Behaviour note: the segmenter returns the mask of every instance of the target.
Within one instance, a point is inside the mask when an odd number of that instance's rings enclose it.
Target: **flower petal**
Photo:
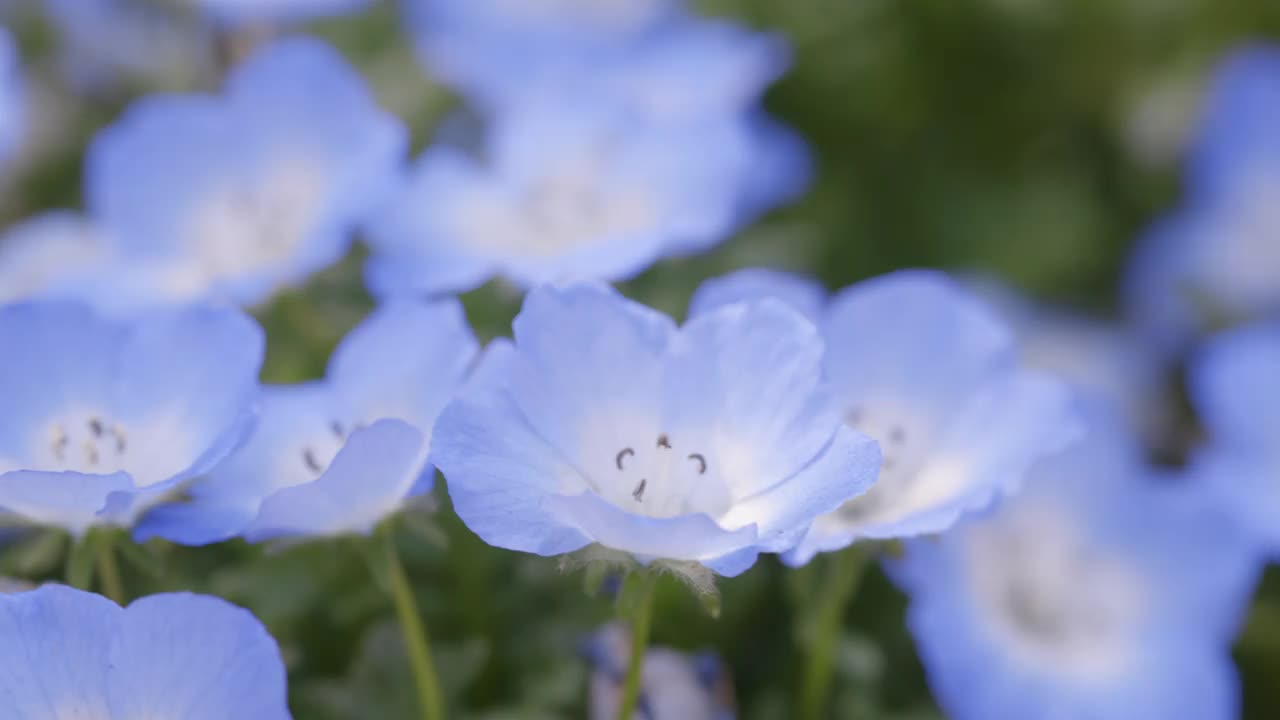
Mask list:
[[[384,419],[352,432],[327,469],[315,481],[282,489],[264,500],[254,521],[243,534],[251,542],[298,535],[321,536],[351,533],[368,534],[380,522],[399,508],[416,482],[426,455],[425,440],[421,432],[404,421]]]
[[[110,667],[106,661],[112,639],[119,631],[124,611],[106,598],[58,585],[46,585],[33,591],[0,595],[0,668],[0,716],[11,718],[51,719],[60,718],[110,718],[113,714],[107,703]]]
[[[251,613],[215,597],[177,593],[151,596],[135,601],[124,611],[120,629],[109,651],[111,718],[183,718],[187,720],[224,720],[231,717],[259,720],[288,720],[285,668],[276,643]]]

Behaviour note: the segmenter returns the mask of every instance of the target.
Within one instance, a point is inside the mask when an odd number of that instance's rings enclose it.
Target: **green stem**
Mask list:
[[[98,533],[94,543],[94,550],[96,558],[97,573],[100,577],[104,595],[122,606],[127,602],[124,586],[115,553],[113,533],[109,530]]]
[[[858,545],[830,555],[824,584],[817,597],[816,607],[813,612],[813,633],[808,639],[808,654],[802,692],[800,717],[806,720],[820,720],[824,715],[833,675],[835,651],[840,637],[844,612],[869,564],[871,554]]]
[[[384,528],[379,531],[383,536],[381,540],[386,581],[401,627],[414,677],[423,720],[443,720],[444,716],[442,697],[438,678],[430,653],[428,634],[419,614],[410,583],[395,548],[389,529]]]
[[[65,578],[67,585],[85,591],[92,591],[92,585],[94,577],[94,559],[92,545],[92,531],[88,531],[81,537],[72,536],[68,545],[65,572]]]
[[[630,720],[639,700],[644,660],[648,645],[653,613],[654,597],[658,576],[657,572],[642,572],[639,582],[641,583],[632,612],[631,625],[631,647],[629,663],[619,707],[618,720]]]

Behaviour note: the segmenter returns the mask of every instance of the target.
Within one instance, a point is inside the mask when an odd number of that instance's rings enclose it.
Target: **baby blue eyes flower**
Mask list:
[[[77,304],[35,303],[0,307],[0,396],[5,397],[6,411],[0,421],[0,512],[11,520],[33,524],[59,526],[78,534],[95,524],[129,525],[138,514],[181,488],[183,483],[210,469],[242,441],[253,421],[264,342],[262,331],[251,319],[235,310],[191,308],[147,313],[128,323],[109,322]]]
[[[1075,391],[1096,401],[1106,403],[1128,421],[1129,426],[1138,429],[1151,447],[1159,447],[1169,441],[1176,412],[1168,395],[1165,363],[1160,354],[1124,326],[1063,308],[1035,303],[991,279],[984,278],[968,283],[1009,325],[1018,337],[1021,355],[1028,366],[1050,372],[1069,382]]]
[[[700,249],[724,239],[737,223],[742,199],[742,174],[753,160],[752,138],[745,123],[726,121],[672,129],[639,122],[623,109],[578,98],[546,98],[497,117],[486,135],[481,159],[459,147],[444,144],[426,151],[403,186],[373,221],[368,233],[372,253],[365,276],[375,295],[468,291],[497,275],[524,287],[575,280],[615,280],[635,275],[663,255]]]
[[[185,544],[203,544],[242,534],[252,542],[277,538],[308,537],[370,532],[374,526],[414,497],[430,490],[435,469],[427,463],[435,419],[471,369],[478,349],[458,302],[450,300],[427,305],[409,302],[385,304],[351,332],[334,353],[325,380],[293,386],[268,386],[263,390],[262,411],[255,432],[243,447],[188,490],[191,503],[161,506],[144,518],[136,537],[142,539],[158,535]]]
[[[514,324],[514,344],[500,344],[490,353],[465,391],[445,410],[436,426],[433,458],[446,478],[455,510],[470,529],[491,545],[543,555],[565,554],[593,543],[648,561],[697,562],[727,576],[751,567],[758,553],[789,549],[812,520],[866,490],[874,480],[880,459],[873,441],[844,427],[821,378],[822,343],[811,324],[779,302],[768,300],[706,312],[678,329],[669,318],[621,297],[603,286],[581,284],[561,288],[541,287],[531,292]]]
[[[1261,541],[1270,554],[1280,553],[1280,324],[1274,321],[1231,331],[1214,338],[1193,358],[1188,389],[1208,435],[1208,442],[1194,453],[1191,465],[1192,475],[1214,488],[1225,501],[1225,508]]]
[[[54,584],[31,591],[0,596],[0,679],[0,717],[28,720],[179,718],[186,720],[290,720],[286,694],[286,672],[276,643],[253,615],[216,597],[181,593],[148,596],[123,608],[100,596]]]
[[[1017,489],[1032,462],[1058,451],[1076,435],[1069,391],[1061,383],[1020,365],[1013,335],[984,305],[940,273],[921,271],[898,272],[850,286],[821,308],[823,290],[800,278],[770,271],[752,270],[707,282],[695,296],[691,311],[697,315],[752,296],[777,298],[815,318],[826,342],[824,368],[835,401],[848,425],[877,439],[885,457],[878,482],[866,494],[819,518],[799,546],[785,556],[789,563],[802,564],[818,552],[840,549],[859,539],[899,538],[944,531],[966,512],[976,510]]]
[[[406,148],[406,131],[397,119],[377,108],[360,78],[333,49],[315,40],[289,39],[270,45],[253,55],[231,75],[221,96],[174,95],[145,97],[96,138],[87,156],[86,191],[90,212],[119,247],[119,285],[145,285],[156,299],[213,298],[251,306],[342,258],[348,247],[353,229],[391,182]]]
[[[938,538],[910,541],[903,560],[890,565],[891,574],[910,597],[908,621],[936,698],[951,719],[966,720],[997,718],[1091,718],[1097,720],[1128,720],[1132,718],[1191,718],[1214,720],[1237,717],[1238,689],[1230,655],[1232,639],[1245,613],[1260,566],[1236,532],[1206,515],[1200,489],[1153,482],[1142,464],[1140,449],[1118,420],[1094,423],[1086,440],[1060,456],[1037,465],[1022,492],[985,516],[968,518]]]
[[[1141,240],[1130,265],[1126,288],[1130,315],[1149,340],[1170,354],[1182,351],[1199,333],[1261,316],[1280,308],[1280,245],[1276,229],[1280,224],[1280,47],[1259,45],[1239,50],[1220,65],[1208,93],[1204,116],[1189,150],[1186,172],[1188,195],[1183,206],[1155,224]]]

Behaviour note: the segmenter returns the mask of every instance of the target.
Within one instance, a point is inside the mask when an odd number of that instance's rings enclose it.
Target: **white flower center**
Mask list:
[[[714,518],[726,511],[730,503],[729,493],[706,455],[696,449],[676,446],[669,435],[661,433],[651,442],[620,448],[614,457],[612,471],[603,478],[596,478],[596,490],[607,500],[629,512],[659,518],[702,512]]]
[[[504,256],[514,254],[533,258],[553,258],[603,241],[648,232],[657,217],[649,190],[610,175],[608,166],[612,159],[607,142],[599,142],[558,166],[548,167],[544,173],[524,181],[514,195],[473,204],[464,214],[467,235],[478,244]]]
[[[985,607],[997,632],[1028,660],[1060,670],[1086,676],[1111,674],[1127,661],[1144,608],[1140,577],[1120,560],[1088,542],[1060,509],[1045,504],[1031,505],[1012,506],[996,519],[970,529],[968,569],[980,605]]]
[[[187,235],[196,265],[192,282],[214,282],[277,266],[289,260],[308,239],[324,200],[325,174],[318,169],[315,162],[296,158],[283,158],[270,164],[251,181],[231,179],[223,186],[210,192],[205,202],[192,213]]]
[[[920,449],[925,440],[914,432],[909,421],[895,418],[893,413],[873,412],[863,407],[853,407],[846,414],[846,424],[877,441],[881,447],[882,463],[878,481],[864,494],[842,505],[837,512],[842,523],[856,523],[876,519],[889,512],[913,489],[915,477],[925,453]]]

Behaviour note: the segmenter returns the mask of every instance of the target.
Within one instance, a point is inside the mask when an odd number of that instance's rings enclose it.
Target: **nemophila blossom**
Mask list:
[[[1018,337],[1020,355],[1029,366],[1050,372],[1069,382],[1075,390],[1096,400],[1107,403],[1124,417],[1154,447],[1168,441],[1171,422],[1176,414],[1170,403],[1166,370],[1161,355],[1128,329],[1102,318],[1065,308],[1038,303],[991,279],[983,278],[969,284],[1009,325]]]
[[[245,305],[260,303],[278,289],[303,282],[310,273],[332,264],[346,253],[354,226],[388,187],[406,148],[406,131],[399,121],[376,106],[362,80],[333,49],[317,40],[294,38],[279,41],[258,51],[232,73],[221,96],[181,95],[144,97],[95,138],[86,160],[86,192],[91,215],[120,247],[119,285],[146,286],[159,299],[215,298]]]
[[[859,283],[840,292],[822,308],[823,290],[799,277],[752,269],[706,283],[694,298],[691,311],[697,316],[751,296],[780,298],[815,318],[827,345],[823,369],[846,424],[877,439],[885,458],[879,480],[871,490],[818,519],[800,545],[785,556],[789,563],[806,563],[815,553],[842,548],[859,539],[888,539],[942,532],[966,512],[981,509],[997,498],[1017,490],[1031,464],[1063,448],[1077,433],[1069,392],[1058,380],[1022,365],[1014,335],[988,307],[943,274],[926,271],[902,271]]]
[[[262,330],[249,318],[236,310],[200,308],[156,310],[126,322],[108,321],[78,303],[17,303],[0,309],[0,395],[7,409],[0,421],[0,511],[8,521],[64,527],[77,535],[93,525],[128,525],[147,508],[163,500],[218,463],[240,443],[252,425],[257,397],[257,376],[265,348]]]
[[[790,548],[813,519],[868,489],[880,464],[875,442],[845,427],[821,378],[822,343],[812,325],[780,302],[768,300],[707,312],[678,329],[670,319],[596,284],[533,289],[514,323],[514,344],[496,346],[462,395],[447,407],[436,426],[433,457],[446,479],[455,510],[468,527],[491,545],[543,555],[565,554],[593,543],[631,555],[644,564],[656,560],[699,563],[727,576],[751,567],[760,551],[777,552]]]
[[[648,648],[644,655],[637,715],[648,720],[731,720],[735,717],[732,684],[726,668],[713,654],[687,654],[668,648]],[[614,622],[602,628],[586,642],[583,651],[592,666],[590,685],[590,719],[595,720],[612,720],[617,717],[630,655],[630,639],[626,627]]]
[[[0,26],[0,163],[6,162],[18,149],[26,130],[26,116],[27,108],[25,86],[18,50],[10,33]]]
[[[1204,115],[1188,153],[1186,168],[1187,196],[1181,207],[1155,224],[1142,239],[1130,263],[1126,301],[1134,320],[1150,341],[1169,352],[1181,351],[1200,333],[1280,310],[1280,174],[1280,47],[1249,46],[1229,56],[1219,67],[1206,98]]]
[[[428,304],[408,302],[384,304],[345,338],[332,356],[325,380],[290,386],[268,386],[263,389],[262,413],[254,434],[240,450],[189,489],[190,503],[161,506],[145,518],[138,538],[158,535],[185,544],[203,544],[242,534],[250,541],[370,532],[383,519],[432,487],[434,468],[427,462],[435,419],[470,370],[479,349],[459,304],[452,300]]]
[[[86,219],[74,212],[61,210],[43,213],[10,226],[0,237],[0,303],[47,296],[68,295],[73,296],[80,292],[80,282],[94,275],[109,263],[112,247]]]
[[[727,237],[736,224],[741,209],[743,174],[753,160],[752,136],[746,124],[733,121],[667,129],[640,122],[622,108],[580,97],[549,97],[498,117],[487,131],[479,157],[453,144],[436,145],[422,155],[398,192],[373,218],[368,233],[372,252],[365,278],[376,295],[455,292],[471,289],[498,275],[522,287],[577,280],[615,280],[633,276],[667,253],[701,250]]]
[[[1065,453],[1036,466],[1022,492],[982,517],[969,517],[938,538],[910,541],[902,560],[890,563],[890,574],[910,597],[907,619],[937,701],[955,720],[1083,718],[1126,720],[1133,718],[1232,719],[1238,711],[1238,689],[1229,649],[1246,610],[1260,564],[1225,518],[1206,512],[1200,488],[1155,482],[1143,465],[1140,448],[1119,420],[1098,414],[1085,441]]]
[[[124,609],[102,596],[57,585],[49,585],[30,591],[0,596],[0,692],[0,716],[24,720],[180,718],[187,720],[288,720],[286,673],[277,644],[253,614],[213,596],[178,593],[154,595],[137,600]]]
[[[1191,474],[1214,489],[1225,501],[1225,506],[1273,555],[1280,550],[1280,324],[1274,321],[1227,332],[1214,338],[1194,356],[1189,377],[1189,391],[1207,435],[1207,442],[1192,455]]]

